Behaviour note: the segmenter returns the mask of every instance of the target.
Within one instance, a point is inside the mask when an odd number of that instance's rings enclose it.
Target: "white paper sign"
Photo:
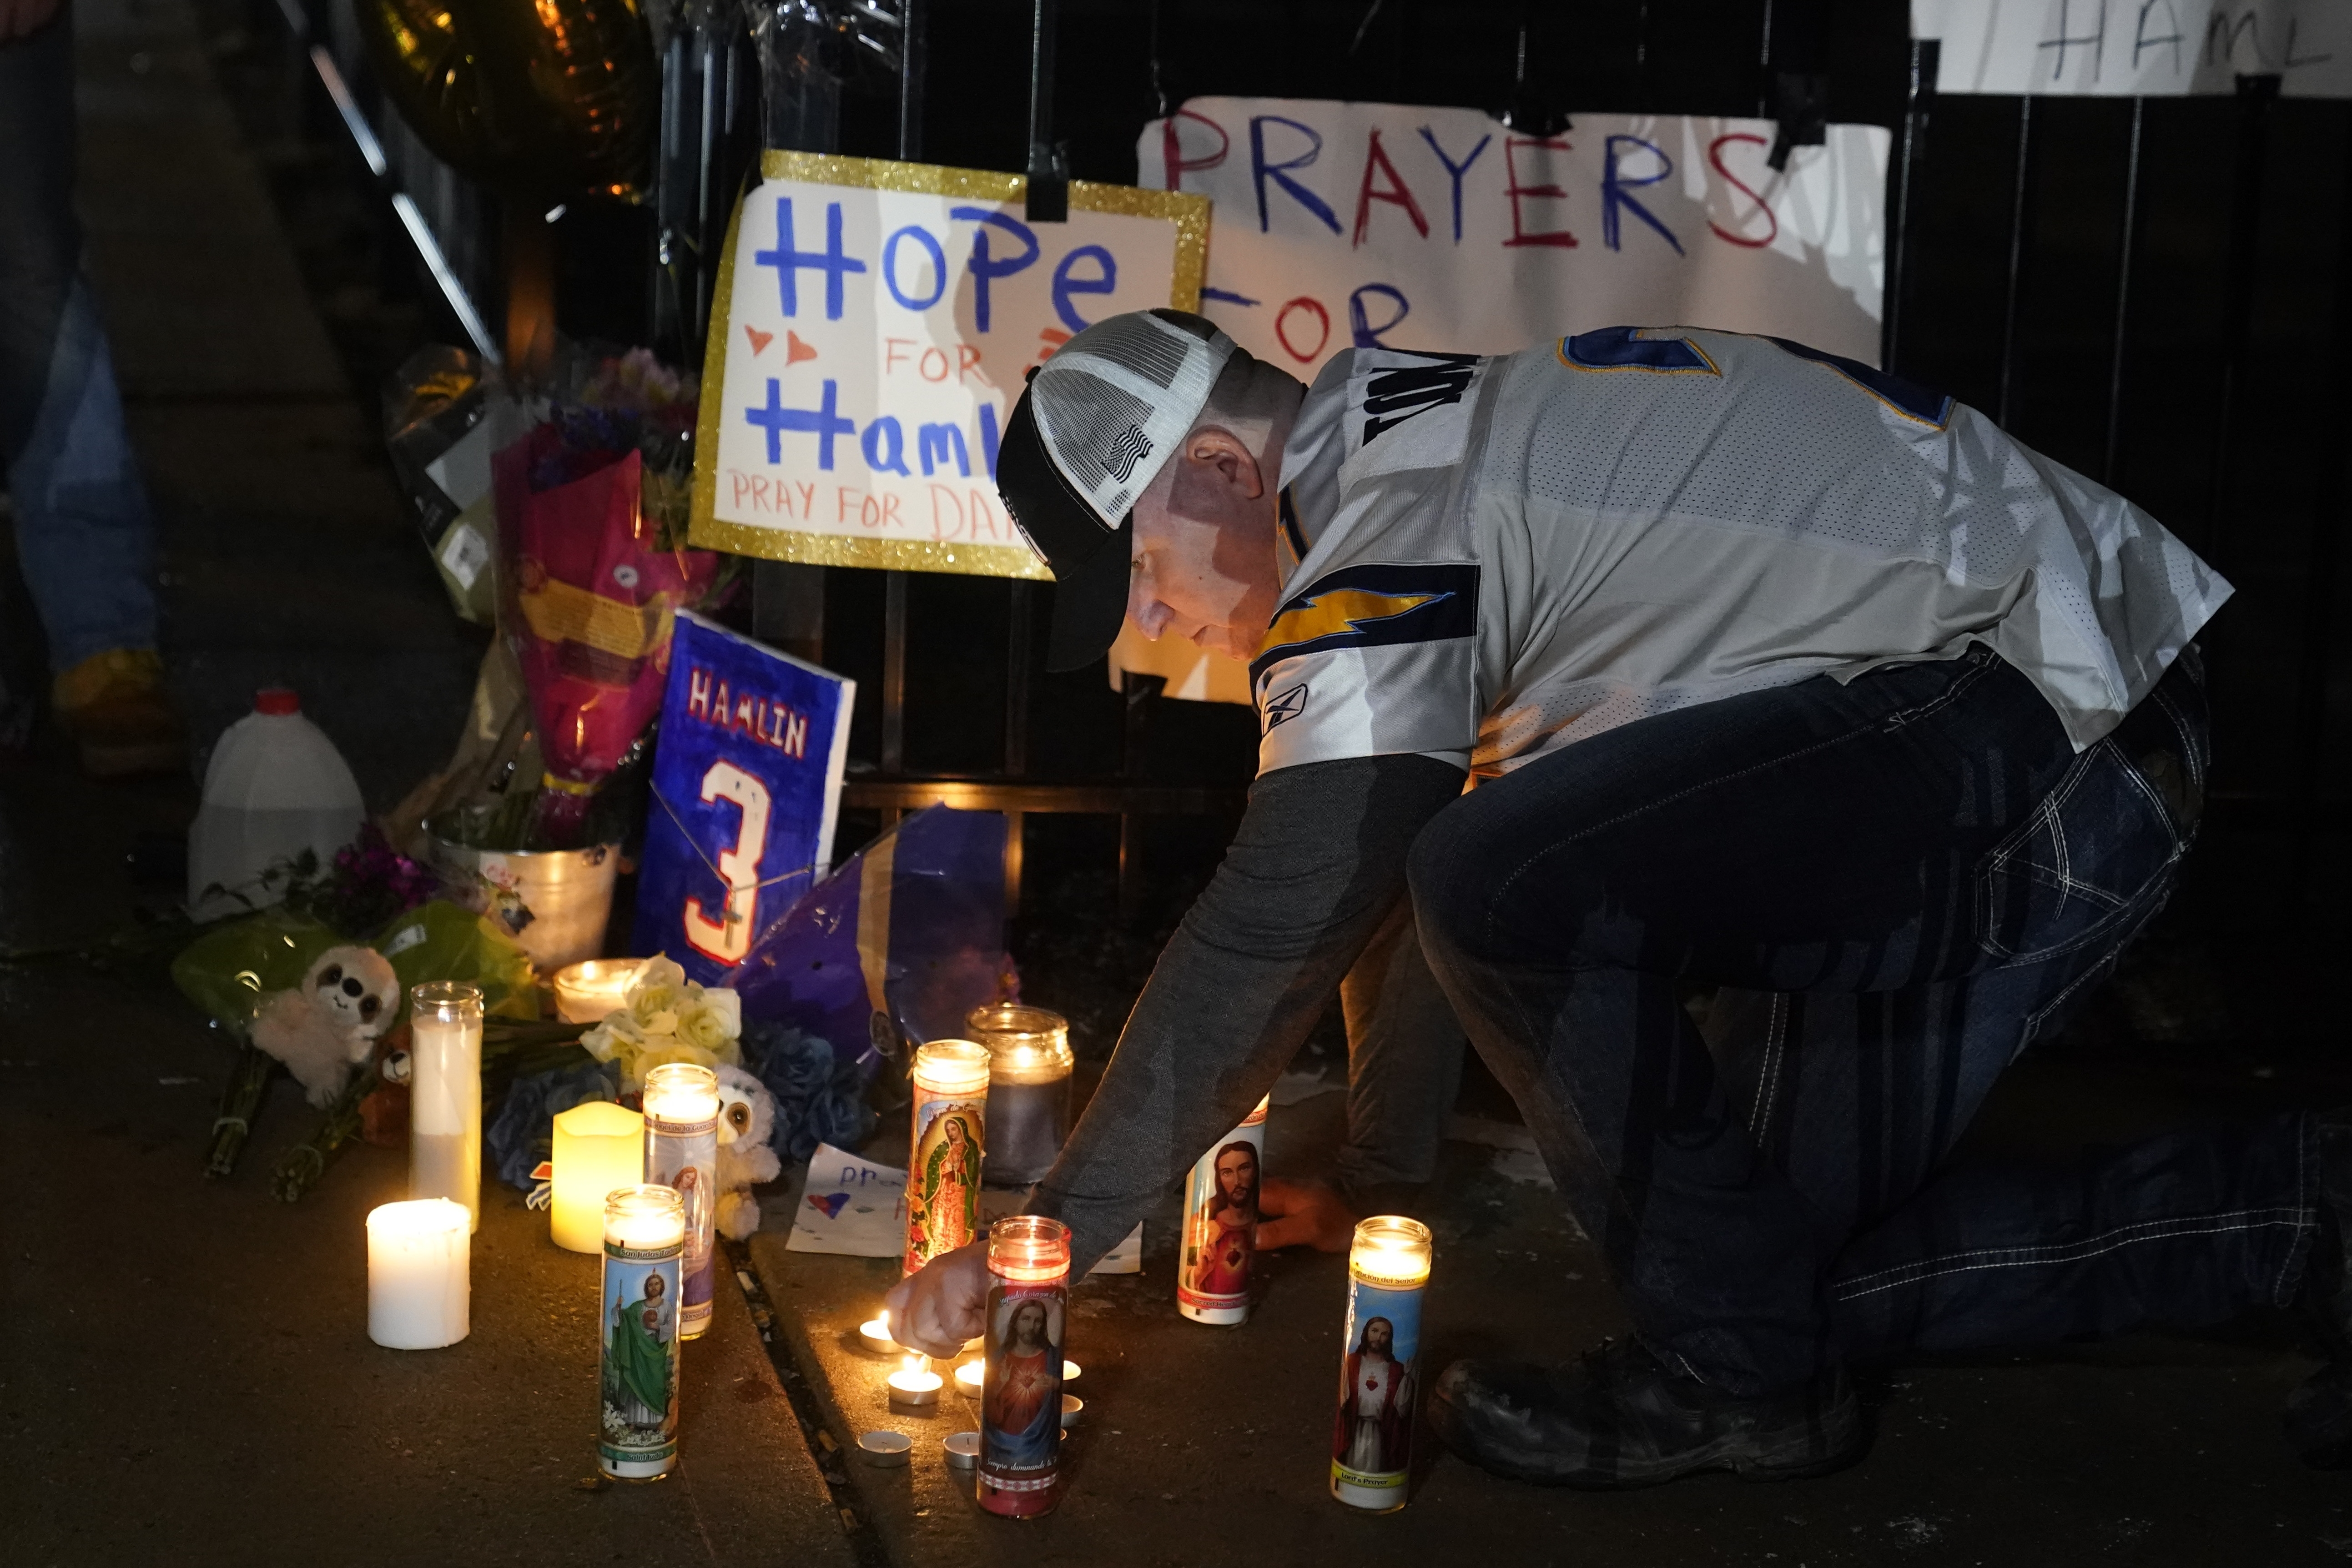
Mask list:
[[[1580,114],[1559,137],[1529,138],[1476,110],[1310,100],[1204,98],[1145,128],[1139,144],[1141,183],[1209,194],[1215,206],[1203,310],[1253,353],[1307,380],[1331,354],[1351,343],[1495,353],[1546,339],[1619,324],[1692,324],[1788,337],[1875,365],[1879,356],[1888,131],[1876,126],[1832,125],[1825,146],[1794,149],[1783,173],[1766,166],[1775,124],[1761,120]]]
[[[1205,202],[1160,192],[1074,183],[1067,223],[1028,224],[1020,176],[923,165],[771,152],[738,210],[712,322],[699,425],[692,542],[777,559],[1042,578],[1049,575],[1007,518],[992,482],[998,443],[1026,372],[1084,326],[1124,310],[1196,304],[1208,215]]]
[[[787,1243],[787,1250],[865,1257],[903,1257],[906,1238],[905,1171],[877,1165],[823,1143],[811,1159]]]
[[[2277,75],[2284,97],[2352,97],[2352,6],[2344,0],[1913,0],[1913,36],[1940,40],[1937,92],[2065,96],[2172,96],[2232,93],[2239,76]]]

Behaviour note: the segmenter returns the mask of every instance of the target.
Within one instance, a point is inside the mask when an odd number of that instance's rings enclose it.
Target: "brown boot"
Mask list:
[[[74,741],[85,773],[101,779],[183,770],[187,763],[186,732],[163,693],[160,658],[152,650],[115,650],[91,656],[56,677],[52,700],[58,721]]]

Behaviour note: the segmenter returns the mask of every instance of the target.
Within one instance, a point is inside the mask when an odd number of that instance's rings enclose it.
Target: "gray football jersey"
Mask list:
[[[1981,642],[2025,674],[2049,701],[2079,750],[2118,724],[2231,590],[2180,541],[2125,499],[2011,440],[1975,410],[1863,365],[1780,340],[1673,326],[1596,329],[1499,358],[1359,348],[1334,357],[1304,402],[1283,465],[1283,522],[1301,557],[1251,668],[1264,772],[1305,762],[1399,752],[1438,754],[1489,776],[1638,717],[1823,674],[1843,681],[1885,663],[1948,659]]]

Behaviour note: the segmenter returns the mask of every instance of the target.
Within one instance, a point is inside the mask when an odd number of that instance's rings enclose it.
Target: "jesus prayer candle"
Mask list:
[[[368,1214],[368,1333],[374,1343],[395,1349],[439,1348],[463,1340],[469,1331],[469,1227],[464,1207],[444,1199],[433,1198],[381,1205]]]
[[[624,1479],[652,1479],[667,1475],[676,1464],[679,1343],[678,1322],[681,1264],[687,1239],[684,1204],[675,1188],[641,1184],[614,1190],[605,1199],[601,1309],[601,1425],[598,1466],[606,1475]]]
[[[908,1234],[901,1272],[911,1275],[937,1256],[975,1240],[979,1235],[979,1194],[982,1173],[983,1130],[991,1072],[991,1055],[984,1046],[969,1040],[949,1040],[927,1043],[917,1051],[912,1070],[912,1133],[907,1186]]]
[[[1374,1217],[1359,1222],[1349,1254],[1350,1284],[1331,1470],[1331,1495],[1350,1507],[1380,1513],[1402,1509],[1407,1498],[1421,1306],[1433,1253],[1431,1231],[1419,1222],[1403,1217]]]
[[[646,1075],[644,1094],[645,1134],[645,1180],[676,1189],[683,1201],[686,1232],[679,1329],[683,1338],[692,1339],[706,1332],[712,1316],[715,1266],[716,1130],[719,1106],[715,1071],[692,1063],[669,1063],[653,1068]]]
[[[1241,1324],[1249,1315],[1258,1197],[1268,1100],[1264,1098],[1243,1122],[1197,1161],[1187,1181],[1177,1284],[1180,1312],[1194,1321],[1219,1325]]]
[[[972,1039],[988,1048],[992,1057],[988,1106],[987,1180],[996,1186],[1026,1186],[1042,1178],[1055,1161],[1068,1132],[1073,1065],[1066,1019],[1054,1011],[1017,1004],[997,1004],[973,1009],[966,1021]]]
[[[1068,1228],[1057,1220],[1034,1216],[1015,1216],[997,1220],[988,1232],[990,1279],[985,1322],[977,1492],[979,1506],[1000,1516],[1030,1517],[1049,1513],[1058,1501],[1063,1372],[1070,1239]]]
[[[468,1213],[469,1229],[478,1228],[481,1136],[480,1061],[483,1030],[481,991],[469,983],[440,981],[412,988],[411,1198],[445,1197],[464,1205]]]

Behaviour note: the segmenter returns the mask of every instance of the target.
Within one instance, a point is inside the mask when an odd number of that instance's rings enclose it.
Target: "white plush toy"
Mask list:
[[[257,1047],[285,1063],[316,1107],[329,1105],[342,1090],[354,1065],[368,1059],[376,1040],[390,1027],[399,1012],[400,984],[391,965],[374,950],[354,945],[327,948],[312,964],[299,987],[265,998],[253,1025],[252,1037]]]
[[[771,1144],[776,1108],[772,1093],[750,1071],[723,1064],[717,1068],[720,1110],[719,1120],[716,1175],[719,1196],[715,1223],[721,1233],[739,1241],[757,1231],[761,1218],[757,1201],[750,1190],[752,1184],[774,1180],[781,1173],[781,1163]]]

